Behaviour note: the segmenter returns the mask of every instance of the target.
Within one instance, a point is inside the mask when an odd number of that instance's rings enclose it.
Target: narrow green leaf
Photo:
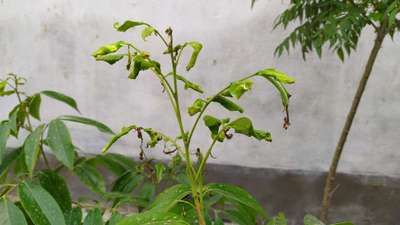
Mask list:
[[[290,95],[286,89],[282,84],[282,83],[271,77],[263,77],[265,78],[273,84],[278,91],[281,97],[281,100],[284,107],[287,107],[289,103],[289,99]]]
[[[111,139],[102,150],[103,153],[107,151],[112,145],[122,137],[126,135],[132,130],[137,128],[137,126],[133,125],[128,127],[123,127],[120,132],[113,136]]]
[[[54,91],[49,90],[45,90],[40,93],[49,97],[64,103],[75,109],[75,110],[79,112],[79,110],[76,101],[72,98],[61,93]]]
[[[49,126],[47,136],[47,141],[51,151],[52,151],[57,159],[70,169],[73,169],[74,165],[75,157],[75,153],[70,134],[65,124],[59,119],[54,119],[56,120],[51,121],[48,126]]]
[[[197,99],[193,102],[191,106],[188,107],[188,113],[191,117],[192,116],[196,114],[202,110],[206,103],[203,99],[197,98],[199,99]]]
[[[74,207],[76,208],[73,208],[69,211],[66,214],[65,212],[65,217],[66,225],[81,225],[82,223],[82,210],[80,208]]]
[[[60,120],[74,122],[83,124],[95,127],[96,128],[100,131],[105,133],[114,134],[114,133],[111,128],[110,128],[106,125],[105,124],[95,120],[88,118],[77,116],[70,115],[67,115],[59,117]]]
[[[220,184],[215,183],[207,185],[207,189],[209,192],[219,194],[225,197],[227,200],[235,202],[240,203],[252,209],[261,215],[261,216],[266,217],[266,213],[264,209],[256,199],[243,189],[237,186],[232,185],[228,184]]]
[[[100,209],[96,208],[91,210],[90,210],[88,214],[85,218],[83,225],[103,225],[102,215]]]
[[[2,122],[4,123],[0,123],[0,165],[3,161],[3,159],[6,149],[7,140],[8,140],[10,133],[10,129],[9,122]]]
[[[124,32],[131,28],[138,26],[147,25],[146,23],[138,21],[132,21],[128,20],[126,21],[121,25],[120,23],[117,23],[119,22],[114,23],[114,27],[117,31]]]
[[[101,193],[105,192],[105,182],[103,177],[98,171],[95,166],[92,165],[86,162],[84,162],[77,165],[76,166],[75,165],[74,172],[82,182],[84,184],[91,190],[97,193]]]
[[[155,165],[156,179],[159,184],[163,178],[164,174],[164,173],[166,170],[166,168],[164,164],[162,163],[158,163]]]
[[[153,211],[162,212],[166,212],[170,209],[180,200],[191,193],[190,185],[178,184],[166,189],[158,195],[154,201],[149,207],[149,210]]]
[[[117,225],[191,225],[185,221],[182,217],[172,213],[166,212],[151,211],[153,210],[145,212],[144,213],[134,214],[120,221]]]
[[[232,101],[227,98],[220,95],[218,95],[211,100],[214,102],[216,102],[223,106],[226,109],[230,111],[237,111],[241,113],[245,112],[244,111],[243,108],[238,105]]]
[[[49,193],[40,186],[29,182],[23,181],[18,187],[18,191],[21,202],[25,210],[35,225],[66,225],[65,223],[64,216],[60,208],[57,203],[52,197]]]
[[[18,121],[19,107],[15,107],[13,110],[13,111],[10,112],[9,116],[9,120],[8,124],[10,128],[11,132],[15,134],[15,136],[17,136],[19,128],[17,125]]]
[[[45,126],[46,125],[40,125],[25,139],[24,146],[25,162],[30,175],[31,176],[32,176],[40,151],[40,143],[41,139]]]
[[[0,198],[0,224],[3,225],[27,225],[24,215],[18,207],[16,206],[10,201],[4,198]]]
[[[45,170],[40,172],[38,176],[39,178],[40,185],[54,198],[60,207],[63,213],[65,214],[71,210],[72,208],[72,204],[71,195],[69,191],[68,187],[63,177],[62,177],[55,172],[50,170]]]
[[[112,65],[121,60],[125,55],[123,54],[109,54],[107,55],[99,55],[95,57],[96,61],[102,61],[106,62],[111,65]]]
[[[193,41],[194,42],[188,42],[187,45],[191,46],[193,50],[191,57],[188,64],[187,63],[186,70],[188,71],[192,68],[193,68],[197,60],[199,54],[203,47],[201,43]]]
[[[304,219],[304,225],[325,225],[325,224],[315,217],[311,215],[309,215],[309,214],[305,216]]]
[[[256,74],[265,77],[272,77],[279,81],[283,83],[289,84],[293,84],[295,81],[296,80],[283,72],[277,70],[273,68],[269,68],[271,69],[266,69],[258,71]]]
[[[150,26],[146,26],[143,30],[141,34],[142,39],[145,41],[146,41],[146,38],[153,34],[155,31],[155,29],[154,28]]]
[[[92,56],[96,58],[100,56],[103,56],[108,54],[113,53],[117,51],[122,47],[127,44],[127,43],[123,41],[119,41],[117,42],[105,45],[96,50],[93,54],[92,52]]]
[[[40,111],[41,99],[41,95],[39,94],[35,94],[32,98],[29,104],[29,112],[35,119],[40,120]]]

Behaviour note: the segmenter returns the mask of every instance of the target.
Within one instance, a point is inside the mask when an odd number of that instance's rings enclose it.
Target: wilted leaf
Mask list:
[[[250,90],[252,88],[253,82],[252,80],[241,80],[243,81],[238,81],[231,83],[231,84],[226,92],[223,93],[223,95],[228,96],[232,96],[238,99],[246,92]]]
[[[261,70],[256,73],[258,75],[265,77],[272,77],[279,81],[280,82],[288,84],[293,84],[295,81],[295,79],[284,73],[273,68],[268,69],[262,70]]]
[[[192,116],[196,114],[202,110],[206,103],[203,99],[196,99],[192,104],[192,105],[188,107],[188,113],[191,117]]]
[[[185,89],[189,89],[189,88],[197,92],[202,93],[204,92],[201,87],[201,86],[188,80],[184,77],[177,74],[176,75],[177,79],[183,82],[184,83],[184,87]]]
[[[243,108],[238,105],[232,101],[227,98],[220,95],[216,95],[212,100],[213,102],[217,102],[223,106],[226,109],[230,111],[237,111],[241,113],[245,112],[244,111]]]
[[[187,63],[186,70],[188,71],[192,68],[193,68],[197,60],[197,58],[199,54],[203,47],[201,43],[193,41],[194,42],[188,42],[187,45],[191,46],[193,50],[193,52],[190,59],[188,65]]]
[[[114,23],[114,27],[117,31],[124,32],[129,29],[137,26],[146,25],[146,23],[138,21],[132,21],[128,20],[126,21],[121,25],[120,23],[117,23],[119,22]]]
[[[236,134],[237,133],[243,134],[250,137],[254,137],[259,140],[272,141],[272,138],[270,133],[259,130],[254,129],[254,128],[250,119],[246,117],[242,117],[235,120],[228,124],[229,127],[235,130]]]
[[[153,34],[155,31],[155,29],[154,28],[150,26],[146,26],[143,30],[141,34],[142,39],[145,41],[146,41],[146,38]]]
[[[121,60],[124,56],[123,54],[109,54],[107,55],[100,55],[95,57],[96,61],[102,61],[106,62],[111,65],[112,65]]]
[[[123,41],[119,41],[117,42],[105,45],[101,47],[93,53],[92,52],[92,56],[96,58],[100,56],[103,56],[108,54],[113,53],[117,51],[122,47],[127,44],[127,43]]]

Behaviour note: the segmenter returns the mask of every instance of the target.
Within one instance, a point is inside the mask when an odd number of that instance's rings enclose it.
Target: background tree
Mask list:
[[[300,45],[304,60],[307,54],[314,51],[321,57],[322,50],[327,44],[330,50],[336,52],[339,58],[344,61],[346,52],[349,56],[357,47],[360,35],[365,27],[371,26],[375,33],[375,40],[365,66],[364,71],[360,80],[343,128],[332,159],[324,190],[322,206],[320,216],[323,221],[327,221],[329,207],[333,192],[333,187],[337,169],[345,142],[350,131],[357,109],[371,73],[376,59],[386,35],[392,36],[400,29],[400,21],[396,17],[400,10],[400,0],[364,0],[360,1],[354,0],[292,0],[288,8],[279,16],[275,22],[275,28],[281,26],[286,29],[289,23],[295,23],[297,26],[279,45],[276,49],[275,54],[279,56],[285,51],[289,52],[290,48]]]

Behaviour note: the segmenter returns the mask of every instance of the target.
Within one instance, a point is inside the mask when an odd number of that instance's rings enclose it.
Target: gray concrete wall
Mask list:
[[[53,89],[61,91],[76,98],[84,115],[102,120],[116,130],[127,124],[134,123],[158,129],[170,134],[176,132],[176,123],[170,117],[172,113],[158,83],[149,73],[143,74],[135,81],[129,80],[122,64],[111,66],[93,60],[89,55],[100,45],[119,40],[135,41],[139,46],[156,55],[163,51],[154,37],[145,43],[139,40],[139,32],[118,33],[111,27],[114,22],[129,19],[146,21],[163,30],[168,26],[173,27],[176,41],[197,40],[205,44],[196,68],[186,76],[203,85],[207,93],[213,93],[232,80],[266,67],[277,67],[297,78],[297,83],[289,88],[293,95],[291,104],[292,126],[286,131],[282,129],[283,115],[279,99],[274,89],[263,82],[256,83],[253,91],[239,102],[247,108],[245,114],[253,118],[258,127],[272,132],[274,140],[271,144],[262,143],[237,135],[236,139],[217,146],[213,162],[256,167],[322,171],[326,170],[352,97],[373,40],[371,30],[365,30],[357,51],[343,64],[332,54],[326,52],[321,60],[311,55],[305,63],[298,52],[279,58],[273,58],[273,50],[287,32],[280,30],[272,31],[273,20],[286,6],[286,1],[260,0],[252,11],[249,6],[251,0],[222,0],[218,1],[174,0],[166,1],[144,0],[88,0],[84,1],[52,0],[25,1],[21,0],[0,0],[0,74],[14,72],[29,78],[27,91],[31,93],[43,89]],[[395,36],[394,41],[387,39],[379,56],[347,144],[339,170],[344,172],[393,176],[399,175],[400,95],[396,92],[400,89],[399,63],[399,37]],[[98,152],[108,138],[92,129],[72,126],[76,144],[89,152]],[[45,119],[61,114],[73,114],[72,110],[46,99],[42,112]],[[125,139],[112,150],[136,156],[137,144],[133,141]],[[0,117],[4,117],[15,101],[0,99]],[[204,128],[196,138],[196,143],[205,148],[208,132]],[[196,96],[188,91],[182,103],[189,104]],[[217,115],[226,115],[216,106],[211,111]],[[192,122],[192,118],[185,118],[186,125]],[[163,63],[168,58],[156,56]],[[160,157],[160,152],[153,151],[153,156]]]

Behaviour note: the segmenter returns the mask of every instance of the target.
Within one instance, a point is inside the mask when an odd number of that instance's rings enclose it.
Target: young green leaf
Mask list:
[[[131,28],[138,26],[147,25],[146,23],[138,21],[132,21],[128,20],[126,21],[121,25],[120,23],[117,23],[119,22],[114,23],[114,27],[117,31],[124,32]]]
[[[127,217],[120,221],[117,225],[191,225],[185,221],[182,217],[172,213],[155,211],[151,210],[152,211],[147,211],[143,213],[135,214],[132,215]]]
[[[0,123],[0,165],[3,161],[3,156],[6,150],[6,144],[10,134],[10,129],[9,122],[4,122]]]
[[[29,104],[29,111],[30,115],[35,118],[35,119],[40,120],[40,111],[41,99],[41,95],[39,94],[35,94],[32,98]]]
[[[280,82],[288,84],[293,84],[295,81],[295,79],[284,73],[273,68],[269,68],[271,69],[266,69],[258,71],[256,74],[260,76],[267,77],[272,77],[279,81]]]
[[[311,215],[309,215],[309,214],[305,216],[304,219],[304,225],[325,225],[325,224],[315,217]]]
[[[91,210],[90,210],[86,217],[85,218],[83,225],[103,225],[102,215],[100,209],[96,208]]]
[[[134,125],[131,126],[127,127],[123,127],[120,132],[113,136],[109,142],[107,143],[105,147],[103,147],[102,152],[104,153],[117,141],[122,137],[126,135],[132,130],[136,129],[138,127]]]
[[[232,101],[227,98],[220,95],[216,95],[212,100],[214,102],[216,102],[223,106],[226,109],[230,111],[237,111],[241,113],[245,112],[244,111],[243,108],[238,105]]]
[[[112,65],[121,60],[124,56],[123,54],[109,54],[107,55],[100,55],[95,57],[96,61],[102,61],[106,62],[111,65]]]
[[[212,193],[219,194],[223,196],[229,201],[236,202],[244,205],[250,208],[259,214],[264,217],[266,217],[266,213],[264,209],[256,199],[243,189],[237,186],[232,185],[228,184],[221,184],[213,183],[206,186],[207,190],[207,191]]]
[[[248,80],[237,81],[232,83],[231,84],[226,92],[225,92],[222,94],[229,97],[233,97],[232,96],[238,99],[246,92],[252,89],[253,82],[254,81],[246,79]]]
[[[82,212],[81,208],[80,208],[74,207],[76,208],[72,208],[71,210],[66,213],[65,212],[65,217],[66,225],[81,225],[82,223]]]
[[[191,117],[192,116],[196,114],[202,110],[206,103],[203,99],[197,98],[199,99],[197,99],[193,102],[191,106],[188,107],[188,113]]]
[[[204,92],[201,87],[201,86],[188,80],[184,77],[177,74],[176,75],[177,79],[183,82],[184,84],[184,88],[185,90],[190,89],[191,89],[197,92],[202,93]]]
[[[127,43],[123,41],[119,41],[117,42],[105,45],[101,47],[93,53],[92,54],[93,57],[97,58],[97,57],[106,55],[112,53],[116,52],[121,48],[127,44]]]
[[[55,172],[50,170],[45,170],[40,172],[38,176],[40,184],[56,201],[64,214],[68,212],[72,209],[72,204],[71,195],[69,191],[68,187],[63,177],[62,177]]]
[[[65,223],[64,216],[60,208],[57,203],[47,191],[40,186],[29,182],[25,181],[20,183],[18,187],[18,193],[23,207],[35,225],[66,225]]]
[[[110,134],[114,134],[114,133],[111,128],[110,128],[106,125],[105,124],[95,120],[88,118],[77,116],[70,115],[67,115],[57,118],[64,121],[67,121],[79,123],[95,127],[96,128],[100,131],[106,133]]]
[[[79,111],[76,101],[72,98],[61,93],[54,91],[46,90],[39,93],[42,94],[59,101],[64,103],[75,109],[78,113]]]
[[[29,135],[25,140],[23,150],[24,148],[25,161],[27,168],[29,172],[30,176],[32,176],[41,149],[40,146],[41,139],[45,126],[46,125],[40,125],[30,134]]]
[[[197,58],[199,54],[203,47],[201,43],[193,41],[194,42],[188,42],[187,45],[191,46],[193,50],[191,57],[188,64],[187,63],[186,70],[188,71],[192,68],[193,68],[197,60]]]
[[[170,209],[180,200],[191,193],[191,190],[189,185],[178,184],[164,190],[164,191],[160,193],[148,208],[150,210],[154,212],[166,212]]]
[[[59,119],[54,119],[56,120],[51,121],[48,126],[49,126],[47,134],[47,141],[51,151],[54,153],[55,157],[59,160],[66,166],[70,169],[73,169],[74,165],[75,157],[75,153],[70,134],[65,124]]]
[[[86,162],[84,162],[75,166],[74,171],[75,174],[82,182],[84,184],[92,191],[97,193],[101,193],[105,192],[105,182],[103,177],[98,171],[95,166],[92,165]]]
[[[145,41],[146,41],[146,38],[153,34],[155,31],[155,29],[154,28],[150,26],[146,26],[143,30],[141,34],[142,39]]]
[[[10,201],[4,198],[0,198],[0,224],[3,225],[27,225],[27,223],[24,215],[21,210]]]

